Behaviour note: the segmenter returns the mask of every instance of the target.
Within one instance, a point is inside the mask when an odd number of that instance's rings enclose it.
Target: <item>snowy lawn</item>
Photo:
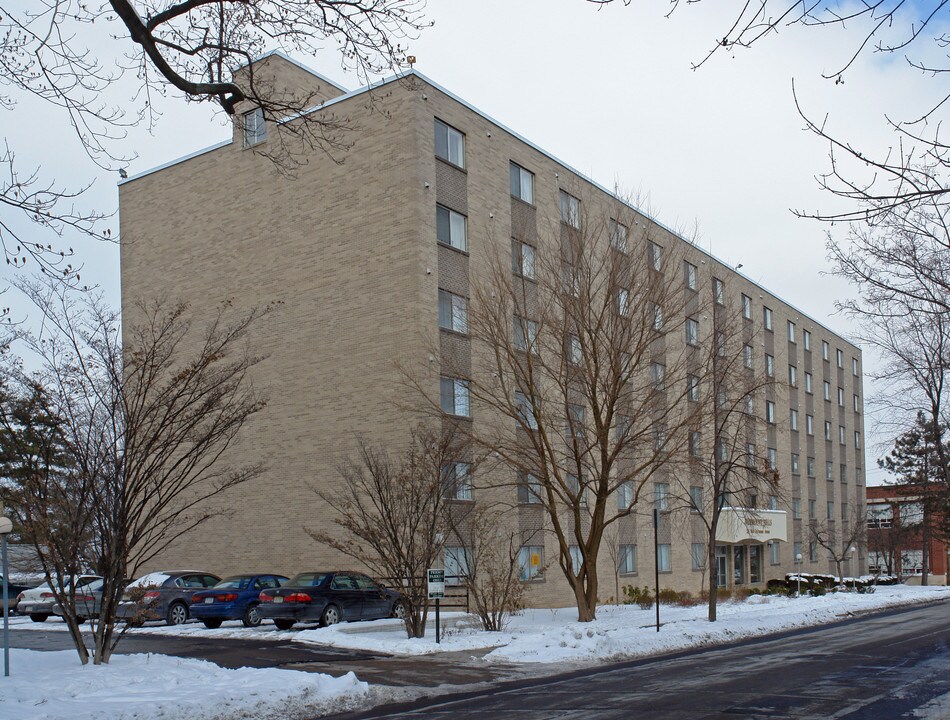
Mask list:
[[[147,720],[178,718],[224,719],[237,717],[280,718],[308,717],[354,707],[366,696],[369,687],[351,672],[337,679],[327,675],[275,669],[224,669],[210,662],[159,655],[117,655],[105,666],[81,666],[75,651],[44,652],[15,649],[11,652],[11,677],[0,677],[0,717],[36,720],[97,720],[101,718]]]

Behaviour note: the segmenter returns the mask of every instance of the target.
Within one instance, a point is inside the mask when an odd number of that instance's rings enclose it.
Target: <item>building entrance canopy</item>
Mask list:
[[[748,541],[763,542],[771,540],[787,541],[787,524],[785,511],[757,510],[742,508],[724,507],[721,512],[716,534],[716,542],[730,544]]]

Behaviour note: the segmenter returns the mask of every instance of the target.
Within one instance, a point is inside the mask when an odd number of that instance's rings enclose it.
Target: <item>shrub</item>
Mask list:
[[[810,590],[810,594],[815,597],[823,596],[827,593],[827,589],[822,585],[817,585]]]
[[[674,604],[678,603],[680,593],[675,590],[667,588],[664,588],[659,590],[659,599],[662,604]]]
[[[623,600],[624,604],[636,604],[642,609],[648,609],[654,604],[654,599],[650,592],[648,587],[638,588],[634,586],[623,586],[624,599]]]

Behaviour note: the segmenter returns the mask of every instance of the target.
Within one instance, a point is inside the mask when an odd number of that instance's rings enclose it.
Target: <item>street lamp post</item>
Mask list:
[[[3,607],[3,638],[4,660],[4,676],[9,678],[9,600],[8,577],[7,550],[7,535],[12,531],[12,523],[10,519],[0,515],[0,553],[2,565],[3,585],[2,591]]]
[[[797,553],[795,557],[795,562],[798,567],[797,576],[798,591],[797,591],[799,598],[801,595],[801,565],[803,558],[802,553]]]

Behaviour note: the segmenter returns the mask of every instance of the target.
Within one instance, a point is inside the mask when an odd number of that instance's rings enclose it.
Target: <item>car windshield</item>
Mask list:
[[[234,576],[232,577],[228,577],[214,585],[215,588],[220,588],[247,589],[254,576]]]
[[[128,585],[128,588],[135,588],[155,586],[160,586],[171,577],[168,574],[157,572],[155,573],[151,573],[141,577]]]
[[[321,585],[327,576],[327,573],[314,573],[301,573],[295,576],[285,585],[292,587],[315,587]]]

